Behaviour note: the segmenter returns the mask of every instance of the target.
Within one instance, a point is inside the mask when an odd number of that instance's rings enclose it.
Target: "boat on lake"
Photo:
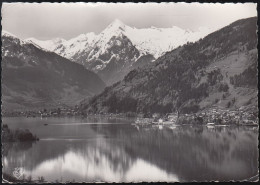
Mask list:
[[[172,130],[177,128],[177,125],[172,125],[168,126],[169,129],[173,129]]]
[[[209,129],[211,129],[215,128],[215,127],[211,125],[207,125],[208,130]]]
[[[206,124],[207,128],[212,129],[215,127],[215,123],[209,122],[211,123],[208,123]]]

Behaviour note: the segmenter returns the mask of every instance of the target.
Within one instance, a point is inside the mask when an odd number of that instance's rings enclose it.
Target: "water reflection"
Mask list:
[[[82,142],[74,141],[64,145],[60,142],[55,144],[64,146],[57,151],[62,153],[51,152],[45,153],[44,150],[46,146],[54,147],[50,141],[41,141],[38,143],[39,147],[37,147],[33,150],[31,149],[23,154],[19,153],[9,152],[10,155],[4,157],[4,161],[8,161],[4,165],[6,169],[14,169],[17,165],[21,165],[26,175],[30,175],[35,179],[40,176],[46,177],[46,180],[53,182],[57,180],[62,181],[66,181],[74,179],[78,181],[92,182],[95,181],[118,182],[120,181],[131,182],[144,180],[151,181],[178,181],[177,177],[173,174],[168,174],[165,170],[161,169],[154,165],[141,159],[133,158],[128,154],[124,150],[122,147],[116,145],[116,141],[107,142],[103,139],[100,138],[96,140]],[[32,157],[36,155],[41,156],[40,158]],[[148,176],[152,174],[154,175],[152,177]],[[112,142],[115,145],[111,145]]]
[[[164,171],[155,166],[148,163],[140,159],[132,161],[124,152],[119,149],[113,149],[108,151],[100,150],[96,148],[91,147],[87,147],[86,150],[80,151],[73,151],[71,150],[67,152],[62,156],[60,156],[54,159],[45,161],[39,164],[35,170],[34,168],[32,175],[37,177],[37,174],[41,174],[45,176],[48,176],[49,180],[54,180],[57,176],[61,175],[61,179],[66,180],[77,179],[77,181],[105,181],[109,182],[130,181],[136,181],[141,180],[154,181],[152,180],[159,181],[161,180],[166,181],[175,181],[178,179],[173,175],[169,175]],[[149,180],[149,175],[153,174],[153,178]],[[50,178],[49,174],[54,175]],[[145,172],[144,169],[148,169]]]
[[[154,128],[136,128],[129,124],[94,124],[90,125],[76,124],[74,126],[68,125],[55,126],[60,128],[52,132],[48,131],[54,128],[54,126],[42,127],[46,130],[37,131],[45,137],[40,141],[26,148],[18,145],[7,146],[8,154],[3,156],[4,172],[11,173],[15,167],[22,167],[26,175],[30,175],[35,179],[40,176],[44,176],[46,180],[53,182],[56,180],[62,181],[75,180],[79,182],[86,181],[84,182],[102,181],[111,182],[166,181],[170,182],[177,181],[198,181],[217,180],[221,181],[246,179],[258,174],[258,151],[257,147],[258,129],[247,127],[222,127],[208,128],[205,126],[179,126],[173,129],[169,128],[158,129]],[[47,131],[51,137],[53,139],[49,141]],[[80,141],[74,138],[80,137]],[[57,137],[54,134],[56,131]]]

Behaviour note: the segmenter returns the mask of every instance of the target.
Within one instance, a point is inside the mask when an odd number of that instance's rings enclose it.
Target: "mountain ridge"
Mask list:
[[[2,32],[2,60],[1,64],[2,68],[2,110],[12,110],[35,109],[45,107],[52,107],[64,105],[74,105],[86,96],[91,96],[101,91],[105,86],[104,82],[93,72],[86,69],[81,65],[70,61],[64,57],[60,56],[53,52],[47,51],[35,46],[36,45],[21,40],[13,35],[7,34],[6,32]]]
[[[96,96],[86,103],[82,102],[81,106],[83,111],[96,113],[105,112],[115,113],[122,112],[149,113],[159,112],[164,113],[171,112],[175,110],[185,113],[196,112],[213,106],[217,106],[227,108],[233,108],[252,105],[256,106],[257,102],[257,72],[255,69],[257,65],[257,37],[256,33],[257,17],[243,19],[235,22],[217,31],[194,43],[189,43],[170,52],[158,58],[155,62],[140,69],[135,69],[126,75],[123,80],[107,88],[100,94]],[[246,83],[249,81],[253,83]]]
[[[152,26],[150,27],[152,28],[133,28],[124,24],[123,22],[117,19],[116,19],[111,23],[102,31],[98,34],[96,34],[93,32],[89,32],[75,37],[68,40],[67,41],[78,40],[80,40],[77,38],[84,37],[81,39],[88,39],[88,34],[90,34],[95,37],[101,36],[108,32],[109,33],[111,34],[110,39],[116,33],[121,30],[121,33],[124,33],[133,43],[140,51],[144,51],[152,55],[156,58],[160,56],[165,52],[169,51],[187,42],[193,42],[199,39],[216,30],[216,28],[199,27],[198,31],[192,31],[188,29],[182,29],[176,26],[173,26],[169,28],[159,28]],[[147,42],[153,40],[153,38],[149,38],[149,32],[154,38],[155,39],[160,41],[163,39],[164,43],[168,39],[168,43],[173,45],[169,47],[168,51],[166,47],[161,51],[159,53],[155,53],[154,48],[152,49],[146,48],[145,45],[143,47],[139,47],[137,46],[141,43]],[[178,44],[172,44],[173,43],[169,42],[173,37],[173,40],[185,34],[185,33],[196,34],[194,33],[200,34],[198,33],[202,32],[201,35],[193,36],[196,38],[191,38],[182,42]],[[41,40],[33,39],[35,43],[40,45]],[[158,43],[157,46],[155,44],[150,44],[153,45],[158,51]],[[30,40],[30,38],[26,39],[24,40]],[[101,38],[97,38],[98,41]],[[66,40],[63,40],[63,42],[66,42]],[[51,40],[45,40],[48,41],[53,41]],[[166,36],[162,36],[165,35],[166,33]],[[105,41],[108,42],[108,40]],[[171,37],[170,39],[168,38]],[[55,49],[50,49],[53,50]]]
[[[171,28],[154,28],[156,27],[139,29],[128,26],[119,20],[115,20],[102,31],[98,35],[92,32],[80,35],[67,41],[63,41],[59,43],[52,40],[46,41],[26,40],[35,43],[46,49],[51,50],[60,55],[84,66],[100,75],[101,78],[109,85],[121,80],[129,71],[133,69],[134,63],[138,61],[141,57],[148,59],[151,63],[153,61],[164,53],[186,43],[195,41],[203,37],[213,30],[207,29],[202,29],[196,33],[188,30],[184,30],[175,26]],[[121,53],[120,51],[124,52],[124,50],[132,51],[136,51],[136,55],[131,55],[127,56],[127,53]],[[117,65],[113,64],[108,65],[113,57],[115,57]],[[113,76],[113,74],[107,75],[109,70],[112,70],[111,73],[117,73]],[[111,48],[117,48],[118,51],[110,50]],[[111,66],[115,66],[115,69],[111,69]],[[52,44],[55,46],[48,46]],[[113,77],[118,76],[118,78]],[[124,60],[120,59],[124,58]]]

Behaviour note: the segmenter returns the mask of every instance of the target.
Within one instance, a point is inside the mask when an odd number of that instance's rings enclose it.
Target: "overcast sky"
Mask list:
[[[257,16],[256,4],[251,3],[239,4],[234,4],[230,3],[226,4],[217,4],[211,3],[209,4],[191,3],[111,3],[107,4],[103,3],[4,3],[2,7],[2,25],[3,29],[10,32],[23,39],[25,38],[32,37],[42,40],[50,39],[58,37],[66,39],[70,39],[83,33],[92,32],[99,33],[115,19],[119,19],[127,25],[138,28],[144,28],[153,26],[162,28],[176,26],[186,29],[196,30],[200,27],[215,27],[220,28],[242,18]]]

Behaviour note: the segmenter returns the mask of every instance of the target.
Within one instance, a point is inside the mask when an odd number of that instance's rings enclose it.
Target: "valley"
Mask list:
[[[152,52],[143,52],[125,36],[135,29],[128,27],[118,20],[110,24],[101,34],[98,44],[94,38],[85,40],[85,45],[89,46],[94,43],[102,48],[96,49],[97,55],[104,61],[100,63],[96,61],[88,62],[80,65],[67,59],[47,50],[52,50],[62,43],[72,43],[76,40],[66,41],[62,39],[42,42],[31,39],[21,40],[10,34],[2,32],[4,46],[2,50],[3,54],[2,66],[5,70],[3,74],[3,103],[8,102],[9,110],[14,107],[22,109],[31,105],[35,106],[34,110],[72,107],[76,105],[80,107],[75,112],[82,114],[125,113],[136,115],[141,114],[150,115],[154,113],[162,113],[173,112],[177,110],[184,114],[206,110],[213,106],[230,109],[236,109],[242,106],[256,106],[257,98],[257,74],[255,70],[257,62],[256,35],[253,33],[256,19],[251,18],[238,21],[213,33],[194,43],[188,43],[162,55],[157,59],[158,55]],[[28,86],[33,87],[34,81],[30,82],[30,75],[38,73],[39,80],[43,80],[41,86],[38,82],[35,90],[28,91]],[[13,89],[14,85],[20,82],[24,77],[26,81],[20,88],[21,92]],[[94,72],[102,79],[107,79],[106,84],[100,81],[96,83]],[[82,46],[81,38],[86,36],[81,35],[77,40],[78,46]],[[53,77],[52,83],[48,83],[46,74]],[[48,70],[51,66],[55,67],[52,75]],[[83,77],[76,73],[76,68],[81,70]],[[104,87],[120,79],[122,80],[110,86]],[[93,72],[83,69],[85,64],[85,68],[90,68]],[[68,68],[68,66],[75,66],[75,70]],[[28,76],[21,76],[24,70]],[[55,97],[55,92],[63,94]],[[12,73],[14,81],[8,76]],[[52,85],[53,93],[48,87]],[[44,63],[48,60],[57,62],[51,62]],[[62,83],[57,81],[57,74],[59,79]],[[23,56],[18,52],[24,52]],[[83,78],[88,79],[86,82]]]

